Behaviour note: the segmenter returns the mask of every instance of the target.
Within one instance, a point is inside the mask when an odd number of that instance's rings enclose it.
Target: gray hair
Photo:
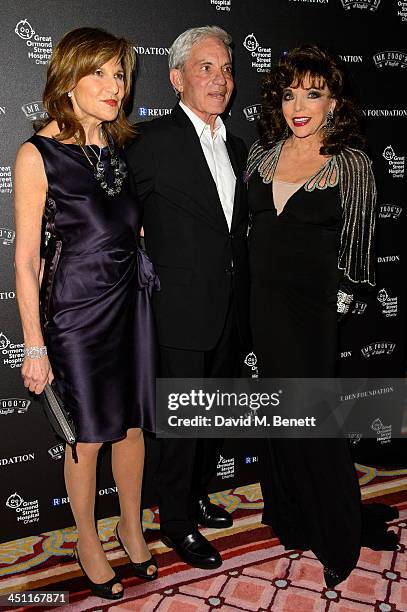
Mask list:
[[[232,37],[224,30],[217,26],[203,26],[189,29],[179,35],[172,45],[169,52],[169,69],[182,69],[187,60],[193,46],[194,45],[204,39],[210,37],[216,38],[224,44],[228,51],[231,59],[232,59],[232,51],[231,47]]]

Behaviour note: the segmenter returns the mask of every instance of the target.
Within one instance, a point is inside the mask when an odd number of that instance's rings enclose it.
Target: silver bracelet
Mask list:
[[[46,346],[32,346],[28,347],[24,347],[24,355],[29,358],[32,359],[39,359],[47,355],[47,350]]]
[[[349,307],[353,300],[353,294],[348,294],[341,290],[339,290],[337,294],[337,311],[338,313],[345,314],[349,311]]]

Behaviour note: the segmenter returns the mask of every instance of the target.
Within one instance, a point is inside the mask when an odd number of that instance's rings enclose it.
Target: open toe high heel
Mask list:
[[[78,564],[86,578],[92,593],[95,596],[111,600],[118,600],[122,598],[124,593],[123,585],[115,572],[114,576],[111,579],[103,583],[96,583],[91,580],[84,569],[80,560],[78,551],[75,545],[72,556],[75,558]],[[122,586],[121,590],[117,592],[113,592],[113,587],[118,584]]]
[[[135,576],[144,580],[149,581],[156,579],[158,575],[158,567],[156,559],[153,555],[148,559],[146,561],[137,563],[132,561],[130,556],[127,550],[120,537],[118,530],[118,524],[116,524],[115,531],[115,535],[116,539],[128,557]],[[152,566],[154,567],[154,571],[150,574],[147,569]]]

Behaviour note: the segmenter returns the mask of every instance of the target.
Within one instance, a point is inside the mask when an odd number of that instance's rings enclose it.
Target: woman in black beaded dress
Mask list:
[[[354,107],[344,93],[344,75],[336,58],[313,44],[290,51],[262,81],[262,100],[261,137],[251,148],[248,164],[248,185],[252,224],[250,239],[251,278],[251,319],[254,351],[260,376],[266,378],[334,378],[336,374],[338,319],[347,313],[356,287],[375,285],[373,250],[376,192],[375,183],[368,157],[357,147],[361,141]],[[361,544],[376,546],[362,526],[362,509],[358,484],[347,441],[342,439],[269,439],[267,443],[266,464],[261,480],[264,502],[263,522],[272,526],[281,543],[288,548],[311,549],[323,564],[326,584],[332,587],[346,578],[357,563]],[[374,528],[380,535],[380,546],[394,548],[396,544],[384,521],[393,515],[388,509],[375,506]]]

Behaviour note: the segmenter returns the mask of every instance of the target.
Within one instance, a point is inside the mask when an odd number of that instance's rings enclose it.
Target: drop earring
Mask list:
[[[328,136],[332,134],[334,130],[334,120],[333,111],[329,110],[326,116],[325,126],[324,127],[326,135]]]
[[[70,90],[68,93],[67,91],[67,95],[70,99],[72,97],[72,93]]]

